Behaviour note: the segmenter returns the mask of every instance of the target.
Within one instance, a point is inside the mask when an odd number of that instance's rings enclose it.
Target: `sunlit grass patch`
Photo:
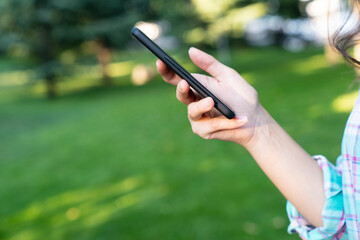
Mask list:
[[[110,77],[117,77],[126,76],[131,74],[131,70],[133,69],[134,65],[133,61],[126,61],[124,62],[115,62],[108,65],[106,69],[107,72]]]
[[[319,54],[319,55],[312,56],[305,59],[298,60],[294,62],[293,63],[290,67],[294,73],[301,75],[311,74],[312,73],[317,70],[329,67],[329,65],[326,61],[325,57],[323,54]]]
[[[18,70],[0,73],[0,87],[7,87],[23,85],[28,83],[36,78],[36,74],[34,70],[30,69],[26,70]]]
[[[5,219],[0,219],[1,228],[7,228],[11,233],[8,239],[29,240],[33,240],[45,237],[45,233],[41,226],[34,225],[34,223],[43,221],[41,219],[47,219],[46,229],[51,226],[55,232],[61,232],[64,227],[73,222],[85,228],[92,228],[104,223],[109,220],[121,210],[145,203],[166,195],[169,191],[166,184],[155,183],[155,185],[150,185],[144,181],[141,177],[135,176],[123,180],[118,183],[109,184],[96,187],[76,190],[67,192],[35,202],[21,211]],[[31,231],[26,227],[31,224]]]
[[[358,95],[358,91],[354,91],[350,93],[343,94],[334,99],[334,100],[332,103],[332,107],[335,112],[344,113],[350,113],[356,101]]]

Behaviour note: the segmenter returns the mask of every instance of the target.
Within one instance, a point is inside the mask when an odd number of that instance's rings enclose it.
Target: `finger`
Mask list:
[[[196,97],[194,93],[190,88],[189,84],[184,80],[182,80],[177,84],[176,96],[179,101],[187,105],[188,105],[196,100]]]
[[[196,121],[202,117],[204,113],[209,112],[214,106],[214,102],[212,98],[208,97],[196,102],[194,102],[188,105],[188,116],[190,121]]]
[[[247,117],[243,117],[239,118],[230,120],[224,117],[220,117],[209,119],[205,119],[200,121],[196,121],[192,123],[193,131],[195,132],[200,136],[205,139],[212,139],[220,136],[219,135],[218,132],[224,132],[228,133],[228,130],[234,130],[239,128],[245,125],[248,121]],[[228,134],[223,134],[226,135],[221,137],[226,137],[227,135]]]
[[[162,76],[165,81],[173,85],[177,85],[181,80],[181,78],[177,75],[164,63],[160,60],[157,60],[156,63],[157,69],[158,71]]]
[[[212,56],[196,48],[193,47],[189,49],[189,55],[191,59],[197,66],[210,74],[219,81],[225,79],[234,75],[235,71],[232,69],[223,64],[218,61]]]
[[[206,139],[210,140],[211,139],[215,139],[227,141],[233,141],[235,140],[237,136],[235,135],[234,134],[233,130],[229,129],[231,130],[224,130],[211,133]]]

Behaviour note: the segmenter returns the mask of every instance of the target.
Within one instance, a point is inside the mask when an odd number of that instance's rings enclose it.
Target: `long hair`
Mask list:
[[[359,21],[351,30],[344,31],[345,27],[351,16],[350,14],[346,22],[333,34],[330,40],[332,45],[345,59],[348,62],[355,67],[360,68],[360,61],[349,54],[349,49],[360,42],[360,25]],[[360,0],[348,0],[348,4],[351,14],[356,14],[359,18],[360,8]]]

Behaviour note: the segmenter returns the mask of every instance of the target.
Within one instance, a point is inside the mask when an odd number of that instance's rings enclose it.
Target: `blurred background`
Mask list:
[[[189,70],[199,72],[187,56],[189,46],[195,46],[208,52],[235,69],[258,90],[261,102],[288,132],[311,154],[323,154],[334,162],[339,154],[342,131],[357,94],[357,84],[352,84],[357,74],[328,46],[328,35],[338,28],[349,13],[341,0],[257,0],[150,0],[114,0],[110,1],[88,0],[0,0],[0,239],[28,240],[37,239],[298,239],[297,235],[288,235],[286,231],[288,223],[285,211],[286,201],[266,177],[243,148],[235,144],[217,141],[205,141],[192,133],[186,115],[186,107],[176,101],[175,87],[164,84],[155,70],[155,57],[130,37],[131,28],[136,25]],[[350,17],[349,26],[356,21]]]

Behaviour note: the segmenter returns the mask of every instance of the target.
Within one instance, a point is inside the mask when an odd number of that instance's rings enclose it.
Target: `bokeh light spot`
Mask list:
[[[143,85],[150,81],[150,80],[154,75],[154,71],[149,67],[142,64],[139,64],[134,67],[131,78],[132,78],[132,83],[135,85]]]
[[[139,22],[134,25],[138,28],[148,36],[151,40],[155,40],[156,39],[161,35],[162,31],[161,26],[155,23],[145,22]]]
[[[66,213],[67,218],[72,221],[78,219],[80,215],[80,210],[77,208],[71,208],[67,210]]]

